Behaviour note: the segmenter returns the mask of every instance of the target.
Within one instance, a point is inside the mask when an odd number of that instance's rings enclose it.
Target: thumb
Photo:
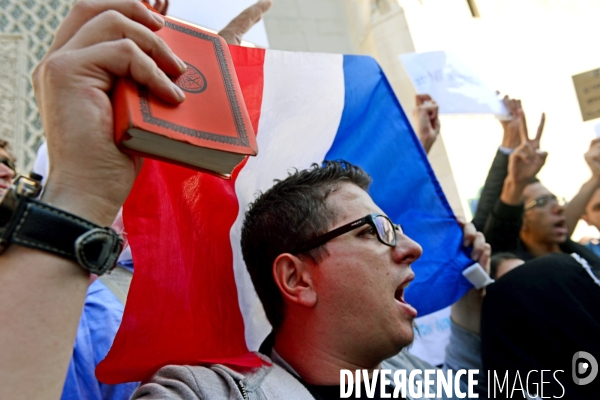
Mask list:
[[[242,39],[245,33],[246,33],[261,19],[263,14],[272,6],[272,0],[262,0],[247,8],[227,24],[218,34],[225,39],[227,43],[237,45],[241,44]]]

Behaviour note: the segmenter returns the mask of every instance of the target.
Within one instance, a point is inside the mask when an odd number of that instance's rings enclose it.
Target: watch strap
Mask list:
[[[30,198],[22,197],[18,208],[8,230],[7,241],[28,247],[43,250],[77,262],[88,271],[100,275],[108,271],[114,267],[122,247],[122,240],[115,231],[110,228],[105,228],[79,217]]]

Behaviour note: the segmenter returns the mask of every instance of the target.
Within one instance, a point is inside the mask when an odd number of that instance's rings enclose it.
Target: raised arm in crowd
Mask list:
[[[154,32],[164,26],[163,18],[136,0],[80,0],[75,3],[57,31],[53,43],[33,74],[33,83],[48,145],[50,171],[41,202],[72,215],[84,225],[103,227],[110,226],[129,192],[143,160],[121,153],[115,146],[113,136],[113,112],[108,94],[116,77],[130,77],[167,103],[178,104],[186,97],[171,80],[185,71],[186,66]],[[73,261],[44,251],[12,244],[0,258],[0,321],[0,393],[2,398],[51,399],[60,397],[68,362],[71,357],[76,330],[89,282],[89,273]],[[223,37],[230,43],[239,44],[242,36],[270,6],[271,1],[262,1],[246,10],[223,30]],[[153,6],[161,13],[166,13],[168,1],[157,0]]]
[[[509,252],[524,260],[554,252],[577,253],[593,262],[599,262],[588,250],[569,239],[589,200],[600,183],[597,164],[600,141],[594,140],[585,156],[593,175],[582,187],[571,203],[566,206],[537,179],[537,175],[545,163],[547,153],[540,150],[540,143],[546,118],[543,114],[534,139],[529,138],[526,119],[520,101],[505,97],[505,103],[513,119],[502,122],[504,132],[502,144],[497,152],[483,189],[473,223],[483,231],[492,248],[493,253]]]

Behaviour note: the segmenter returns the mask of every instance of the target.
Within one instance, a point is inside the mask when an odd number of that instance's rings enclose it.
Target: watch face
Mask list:
[[[78,263],[90,272],[99,275],[101,275],[111,270],[115,265],[122,249],[123,243],[122,239],[115,231],[110,228],[94,228],[81,235],[75,242],[75,253]]]

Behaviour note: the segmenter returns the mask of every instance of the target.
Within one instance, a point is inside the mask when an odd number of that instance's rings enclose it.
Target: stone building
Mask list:
[[[21,170],[31,169],[37,149],[43,141],[43,130],[34,95],[31,79],[31,75],[38,62],[42,59],[51,43],[56,29],[68,11],[74,0],[0,0],[0,138],[8,141],[17,159],[17,164]]]

